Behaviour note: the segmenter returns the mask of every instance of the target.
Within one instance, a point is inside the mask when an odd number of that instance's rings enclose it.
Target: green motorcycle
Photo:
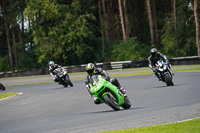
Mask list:
[[[120,107],[123,107],[125,109],[129,109],[131,106],[131,104],[127,96],[123,96],[125,95],[120,91],[119,90],[116,86],[112,84],[108,81],[107,81],[100,75],[93,75],[90,79],[90,84],[91,93],[97,97],[100,101],[106,104],[116,111],[120,110]]]

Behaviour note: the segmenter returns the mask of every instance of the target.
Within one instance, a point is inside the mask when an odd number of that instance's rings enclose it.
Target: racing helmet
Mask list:
[[[94,64],[92,63],[88,63],[86,67],[86,70],[89,75],[93,75],[95,72],[96,68]]]
[[[49,66],[53,66],[55,64],[54,61],[50,61],[49,64]]]
[[[154,56],[157,54],[157,49],[156,48],[152,48],[150,51],[151,55]]]

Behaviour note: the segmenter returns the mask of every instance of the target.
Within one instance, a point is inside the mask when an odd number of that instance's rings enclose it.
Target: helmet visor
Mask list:
[[[89,74],[92,74],[94,71],[94,69],[91,69],[87,70],[88,75]]]

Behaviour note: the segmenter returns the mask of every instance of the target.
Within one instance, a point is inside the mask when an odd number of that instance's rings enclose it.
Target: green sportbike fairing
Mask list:
[[[131,104],[127,96],[123,96],[125,95],[119,91],[119,90],[116,86],[112,84],[108,81],[107,81],[100,75],[93,75],[90,79],[90,84],[89,84],[91,89],[91,93],[97,97],[100,101],[108,105],[115,110],[120,110],[120,107],[123,107],[125,109],[129,109],[131,106]]]

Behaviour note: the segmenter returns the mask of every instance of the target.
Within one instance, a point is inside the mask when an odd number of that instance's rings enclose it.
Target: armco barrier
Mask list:
[[[128,61],[112,62],[96,63],[97,68],[103,68],[104,70],[121,69],[131,68],[144,67],[148,67],[148,60],[138,61],[139,60],[134,60],[132,61]],[[35,70],[19,72],[14,72],[0,73],[0,78],[13,77],[25,76],[42,75],[49,74],[48,68],[44,69]],[[194,56],[190,57],[182,57],[169,59],[170,63],[173,65],[187,65],[196,64],[200,64],[200,57],[198,56]],[[66,68],[68,71],[68,73],[77,72],[85,72],[85,68],[86,64],[84,65],[67,66],[63,67]]]
[[[173,58],[169,60],[172,65],[185,65],[196,64],[200,64],[200,56],[193,56],[191,57],[183,57]]]
[[[49,72],[48,68],[44,69],[33,70],[25,71],[19,71],[21,72],[17,71],[13,72],[0,73],[0,78],[15,77],[27,76],[38,75],[44,75],[48,73],[49,73]]]

